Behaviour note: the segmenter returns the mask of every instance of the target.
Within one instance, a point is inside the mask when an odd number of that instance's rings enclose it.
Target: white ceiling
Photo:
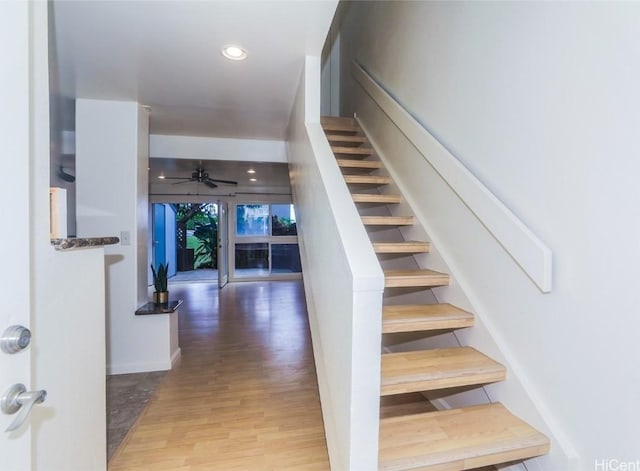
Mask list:
[[[196,1],[187,0],[173,1],[67,1],[55,0],[52,5],[59,88],[64,97],[138,101],[151,107],[150,124],[151,133],[180,135],[266,139],[284,139],[305,55],[319,55],[338,0]],[[236,44],[246,49],[249,58],[236,63],[222,57],[220,50],[226,44]]]

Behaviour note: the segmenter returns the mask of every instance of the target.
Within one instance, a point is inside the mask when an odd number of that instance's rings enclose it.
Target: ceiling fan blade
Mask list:
[[[171,184],[174,185],[179,184],[193,182],[198,180],[192,179],[183,179],[183,181],[175,182]]]
[[[227,184],[236,185],[239,183],[236,181],[225,180],[208,178],[208,180],[209,180],[213,182],[223,183]]]
[[[174,177],[166,176],[160,179],[164,179],[181,180],[190,180],[193,178],[189,177]]]
[[[209,187],[212,188],[216,188],[219,186],[214,183],[213,183],[212,179],[208,178],[204,179],[203,178],[203,183]]]

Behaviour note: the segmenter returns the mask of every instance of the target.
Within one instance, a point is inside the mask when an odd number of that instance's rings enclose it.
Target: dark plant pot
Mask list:
[[[163,291],[165,292],[154,292],[153,295],[153,302],[156,304],[167,304],[169,300],[169,295],[168,291]]]

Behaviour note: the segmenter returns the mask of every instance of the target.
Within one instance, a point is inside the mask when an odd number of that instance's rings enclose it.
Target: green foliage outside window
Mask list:
[[[293,236],[297,235],[296,222],[288,218],[280,217],[273,215],[272,218],[272,236]]]
[[[200,243],[195,250],[195,260],[194,265],[196,269],[201,268],[217,268],[217,247],[218,231],[217,216],[207,215],[206,223],[202,222],[197,222],[194,227],[193,236],[198,239]]]

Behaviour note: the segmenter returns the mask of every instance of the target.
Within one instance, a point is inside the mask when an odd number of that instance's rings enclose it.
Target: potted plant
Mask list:
[[[165,264],[160,263],[156,271],[152,263],[151,266],[153,276],[153,280],[155,292],[153,294],[153,301],[157,304],[164,304],[168,303],[169,298],[168,287],[168,267],[169,265],[168,262]]]

